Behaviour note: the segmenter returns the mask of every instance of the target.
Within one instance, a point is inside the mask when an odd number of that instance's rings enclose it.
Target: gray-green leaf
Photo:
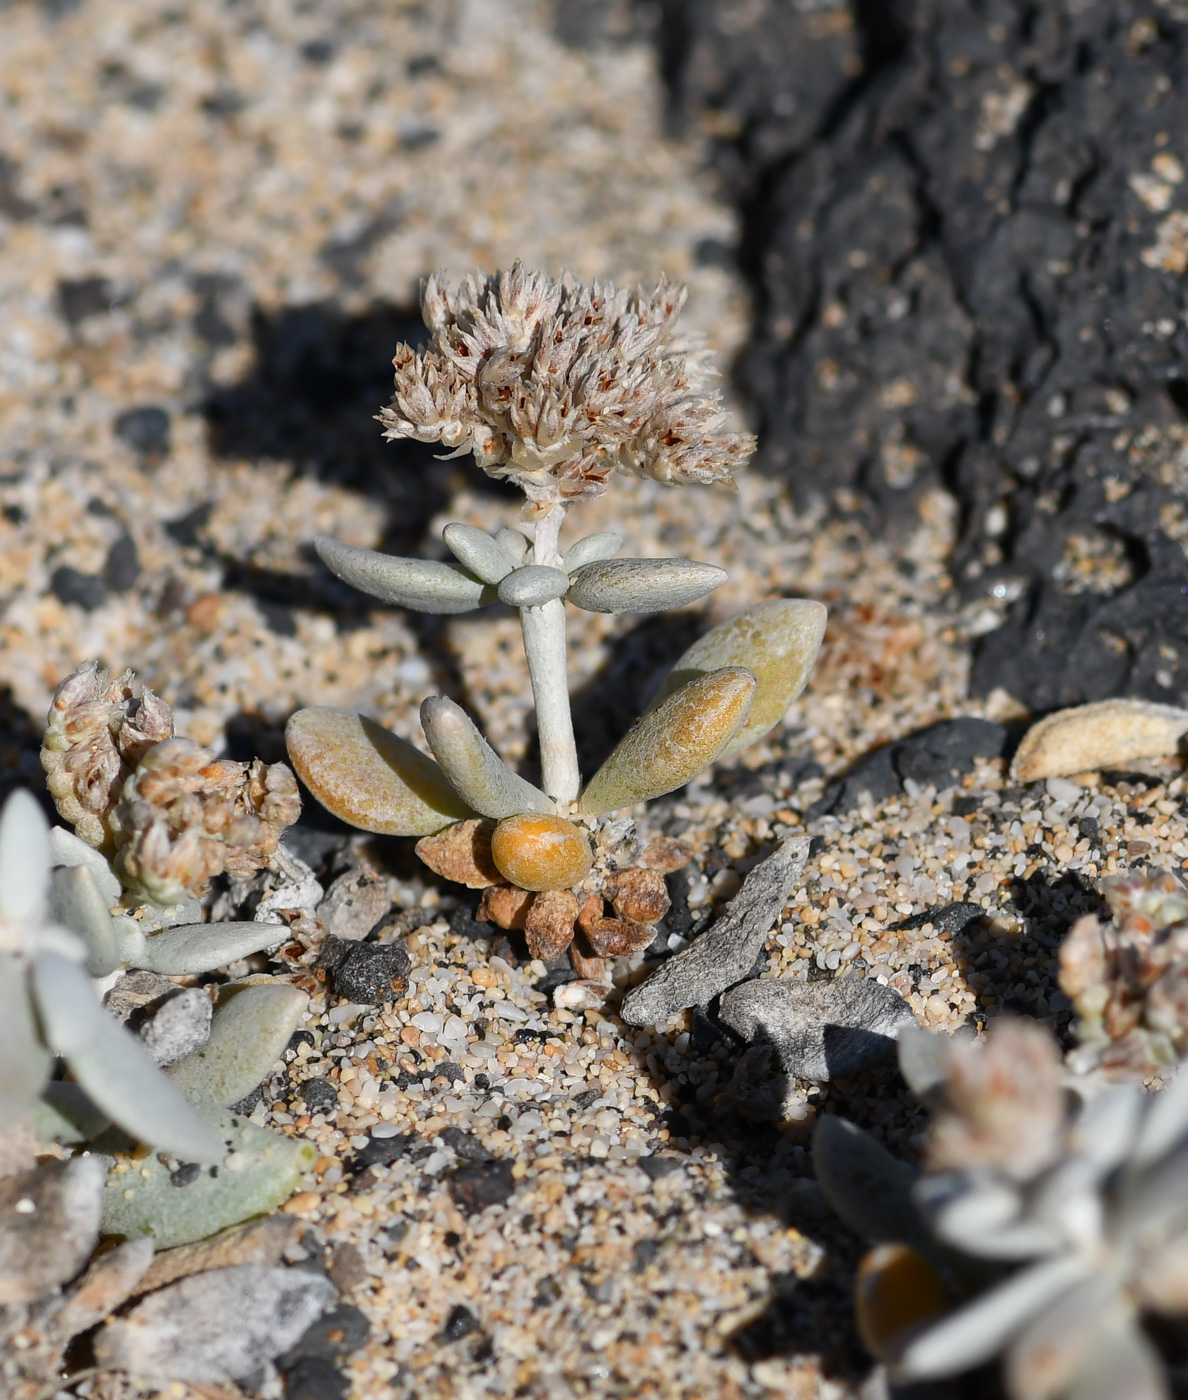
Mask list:
[[[566,552],[562,560],[562,567],[567,573],[571,574],[589,563],[610,558],[616,553],[623,543],[622,536],[612,532],[599,532],[585,537],[574,543]]]
[[[141,968],[168,976],[187,975],[209,971],[268,948],[279,946],[288,936],[287,925],[244,921],[192,925],[172,928],[147,938],[137,964]]]
[[[307,994],[286,983],[272,982],[227,987],[221,995],[213,1017],[210,1036],[206,1044],[164,1070],[174,1085],[191,1101],[228,1106],[246,1097],[265,1077],[282,1054],[308,1003]]]
[[[883,1146],[859,1127],[834,1115],[825,1115],[818,1121],[813,1140],[813,1164],[817,1179],[830,1205],[850,1228],[871,1243],[900,1242],[934,1251],[911,1194],[916,1175],[912,1168],[891,1155]]]
[[[728,572],[716,566],[683,559],[622,559],[590,562],[573,572],[566,600],[585,610],[604,613],[647,613],[677,608],[707,595],[727,580]]]
[[[347,545],[326,536],[319,536],[313,541],[317,552],[329,569],[345,582],[385,602],[418,611],[436,614],[454,614],[468,611],[495,600],[495,590],[455,563],[404,558]]]
[[[499,586],[498,594],[500,601],[510,606],[521,608],[541,605],[554,599],[564,597],[570,585],[568,576],[561,570],[550,566],[532,564],[518,568],[504,578]]]
[[[495,585],[516,567],[519,559],[509,554],[502,544],[485,531],[460,522],[454,522],[444,527],[443,541],[465,569],[487,584]]]
[[[49,1077],[52,1057],[41,1041],[31,1010],[23,960],[11,954],[0,954],[0,1103],[0,1125],[10,1123],[26,1115],[36,1102]]]
[[[533,812],[554,813],[557,807],[547,795],[508,768],[485,740],[471,720],[457,704],[443,697],[431,697],[423,702],[420,713],[422,725],[431,748],[451,784],[464,801],[480,815],[497,819]]]
[[[110,903],[101,892],[91,869],[83,864],[70,867],[58,867],[52,871],[49,904],[51,914],[59,922],[81,936],[86,946],[88,971],[94,978],[107,976],[121,965],[120,948],[110,911]]]
[[[651,705],[654,709],[678,688],[698,676],[727,665],[744,666],[756,676],[757,691],[747,720],[722,751],[722,758],[741,751],[771,731],[803,689],[819,654],[828,612],[819,602],[802,599],[783,599],[758,604],[715,627],[693,644],[678,660]]]

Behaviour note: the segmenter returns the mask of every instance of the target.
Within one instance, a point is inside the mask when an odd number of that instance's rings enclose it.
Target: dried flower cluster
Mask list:
[[[51,704],[41,754],[49,790],[62,817],[74,825],[77,834],[91,846],[111,856],[116,842],[110,819],[127,780],[150,747],[174,736],[173,716],[168,706],[146,686],[138,698],[133,689],[134,673],[129,669],[112,682],[97,661],[85,663],[57,687]]]
[[[722,434],[723,417],[706,351],[691,337],[677,337],[674,324],[687,296],[684,288],[662,280],[651,295],[598,283],[584,287],[567,274],[556,280],[518,264],[491,276],[471,273],[453,293],[437,275],[425,284],[421,307],[432,338],[421,353],[402,343],[395,352],[395,397],[381,415],[388,438],[409,437],[471,453],[491,476],[514,478],[532,501],[577,500],[602,494],[615,467],[669,484],[728,481],[755,447],[750,434]]]
[[[300,801],[295,779],[286,765],[224,761],[190,739],[175,738],[171,709],[147,687],[137,699],[130,669],[112,683],[96,662],[87,663],[58,685],[51,706],[41,755],[48,786],[61,815],[75,825],[78,836],[107,855],[124,884],[165,906],[202,893],[212,877],[225,872],[241,878],[255,874],[276,850],[281,831],[299,817]]]
[[[1060,986],[1072,1002],[1079,1018],[1076,1029],[1081,1044],[1072,1061],[1082,1071],[1098,1069],[1110,1077],[1138,1077],[1147,1083],[1173,1069],[1188,1051],[1188,890],[1171,872],[1161,871],[1149,875],[1111,878],[1103,882],[1103,893],[1113,918],[1107,923],[1087,914],[1073,924],[1060,950]]]

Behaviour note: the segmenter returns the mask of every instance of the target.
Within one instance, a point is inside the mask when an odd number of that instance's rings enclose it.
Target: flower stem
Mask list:
[[[521,608],[520,620],[536,710],[543,786],[545,792],[562,806],[577,798],[580,782],[567,679],[565,613],[563,600],[555,599],[539,606]],[[557,502],[537,520],[532,556],[532,563],[559,567],[558,539],[566,507]]]

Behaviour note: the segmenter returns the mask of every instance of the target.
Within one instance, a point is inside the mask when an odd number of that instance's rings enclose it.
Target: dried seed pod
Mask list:
[[[721,754],[746,719],[757,686],[754,675],[741,667],[730,666],[693,679],[636,723],[587,785],[580,801],[580,810],[597,816],[651,799],[682,786]]]
[[[760,739],[776,725],[804,687],[819,654],[828,612],[819,602],[802,599],[783,599],[758,604],[713,628],[690,647],[676,663],[653,703],[652,709],[693,678],[727,666],[743,666],[754,675],[758,686],[746,719],[720,752],[720,758],[736,753]]]
[[[335,575],[355,588],[385,602],[417,611],[439,614],[454,614],[469,611],[495,600],[495,590],[455,563],[402,558],[345,544],[326,536],[316,536],[313,543],[321,559]]]
[[[615,915],[628,923],[653,924],[663,918],[668,911],[671,903],[663,876],[652,870],[631,869],[618,872],[608,880],[606,892],[611,899]]]
[[[495,823],[488,819],[472,818],[455,824],[435,835],[423,837],[416,845],[416,854],[430,869],[444,878],[473,889],[482,889],[502,882],[502,878],[491,857],[491,839]]]
[[[593,861],[591,845],[587,834],[573,823],[561,817],[547,814],[525,814],[509,817],[499,823],[493,834],[491,849],[494,862],[505,878],[523,889],[536,891],[568,889],[580,883],[590,871]]]
[[[531,892],[511,885],[491,885],[484,889],[476,911],[476,919],[481,922],[491,922],[506,930],[523,929],[526,923],[527,914],[534,896]]]
[[[286,745],[295,770],[320,804],[333,814],[358,829],[384,834],[424,836],[438,831],[453,821],[475,815],[450,785],[434,760],[369,718],[339,709],[319,707],[297,711],[286,724]]]
[[[656,930],[651,924],[630,922],[624,920],[603,917],[591,921],[589,927],[583,929],[593,949],[600,957],[611,958],[631,955],[648,947],[655,938]]]
[[[572,1011],[592,1010],[601,1007],[611,989],[611,982],[590,978],[582,978],[560,985],[555,990],[553,996],[555,1006]]]
[[[690,844],[675,838],[657,837],[649,841],[638,856],[638,864],[642,867],[655,871],[662,875],[672,873],[684,867],[692,860],[694,852]]]
[[[524,926],[528,947],[532,956],[547,961],[556,959],[569,947],[574,935],[574,925],[579,909],[577,898],[567,889],[545,891],[537,894],[528,910]]]
[[[1133,761],[1175,754],[1188,728],[1188,710],[1138,699],[1114,699],[1058,711],[1045,717],[1029,729],[1020,744],[1011,765],[1011,780],[1021,783],[1105,768],[1124,768]]]

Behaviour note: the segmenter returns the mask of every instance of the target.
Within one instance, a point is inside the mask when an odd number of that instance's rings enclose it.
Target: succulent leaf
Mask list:
[[[457,704],[443,697],[431,697],[423,702],[420,713],[422,725],[431,748],[447,778],[462,800],[481,815],[498,819],[528,812],[553,813],[557,807],[547,795],[508,768],[485,740],[471,720]]]
[[[230,987],[224,991],[215,1010],[209,1038],[203,1046],[168,1067],[164,1073],[190,1102],[230,1106],[245,1097],[265,1078],[282,1053],[308,1002],[307,994],[286,983],[272,982]]]
[[[15,923],[32,922],[43,918],[47,903],[51,860],[48,822],[35,798],[25,790],[19,789],[11,794],[0,811],[0,917]]]
[[[108,1174],[103,1196],[103,1232],[109,1235],[153,1236],[159,1250],[192,1242],[251,1217],[275,1209],[297,1188],[304,1173],[311,1169],[318,1155],[316,1146],[308,1140],[287,1138],[268,1131],[227,1110],[203,1109],[219,1148],[217,1173],[204,1169],[184,1184],[154,1155],[137,1163],[137,1172],[115,1171],[116,1158],[101,1158]]]
[[[565,553],[562,560],[562,568],[570,575],[587,564],[612,557],[622,545],[623,539],[621,535],[611,532],[598,532],[585,537],[574,543]]]
[[[517,568],[503,579],[499,586],[498,594],[500,601],[510,606],[521,608],[541,605],[554,599],[564,597],[570,585],[569,576],[562,570],[545,565],[530,564]]]
[[[51,915],[82,938],[87,948],[87,968],[92,977],[105,977],[121,965],[120,947],[107,900],[103,896],[90,869],[82,864],[74,867],[58,867],[52,871],[49,905]]]
[[[77,1081],[97,1106],[131,1136],[191,1161],[217,1162],[219,1145],[206,1124],[146,1054],[133,1035],[114,1020],[99,1004],[89,977],[76,964],[54,952],[44,952],[32,964],[32,982],[37,1010],[49,1046],[67,1061]]]
[[[66,828],[56,826],[51,828],[49,834],[52,863],[55,868],[84,866],[89,870],[109,908],[121,898],[122,886],[102,854]]]
[[[22,958],[4,952],[0,957],[0,1067],[0,1125],[10,1123],[26,1115],[36,1102],[50,1076],[52,1057],[40,1040],[29,1002],[25,968]]]
[[[832,1114],[820,1118],[813,1137],[813,1163],[817,1179],[829,1204],[849,1227],[872,1243],[892,1242],[909,1244],[928,1256],[934,1252],[926,1229],[913,1201],[912,1188],[917,1176],[911,1167],[891,1155],[881,1144],[857,1126]]]
[[[727,665],[747,667],[757,678],[757,691],[747,720],[722,751],[721,758],[738,752],[757,741],[779,723],[789,706],[803,690],[819,652],[827,618],[827,609],[815,600],[783,599],[758,604],[711,629],[685,652],[672,669],[650,708],[660,705],[671,693],[697,676]]]
[[[1104,1271],[1087,1278],[1034,1318],[1012,1345],[1007,1353],[1005,1370],[1010,1394],[1022,1400],[1044,1400],[1065,1394],[1080,1370],[1097,1337],[1110,1331],[1120,1304],[1120,1278]],[[1116,1392],[1130,1396],[1131,1391]]]
[[[205,972],[280,944],[288,937],[287,925],[247,921],[202,924],[174,927],[145,939],[143,950],[136,962],[138,967],[167,976],[176,976]]]
[[[466,612],[495,600],[494,590],[459,565],[440,561],[409,559],[347,545],[326,536],[319,536],[313,541],[319,556],[336,576],[358,589],[385,602],[417,611],[439,614],[452,614]]]
[[[586,611],[606,613],[648,613],[680,607],[707,595],[727,580],[728,573],[717,566],[683,559],[610,559],[587,563],[573,572],[567,600]]]
[[[443,534],[444,542],[463,567],[485,583],[495,585],[516,567],[519,560],[507,552],[502,544],[485,531],[460,522],[453,522],[445,527]]]
[[[294,769],[322,806],[339,818],[360,829],[383,834],[421,836],[438,832],[451,822],[475,815],[450,785],[437,763],[405,740],[366,717],[343,710],[319,707],[297,711],[286,725],[286,742]]]
[[[531,542],[518,530],[504,526],[497,529],[494,533],[495,540],[504,548],[517,564],[526,562]]]
[[[579,810],[597,816],[654,798],[683,785],[720,755],[746,717],[756,689],[755,677],[742,667],[725,667],[693,680],[636,723],[590,781],[579,801]]]

